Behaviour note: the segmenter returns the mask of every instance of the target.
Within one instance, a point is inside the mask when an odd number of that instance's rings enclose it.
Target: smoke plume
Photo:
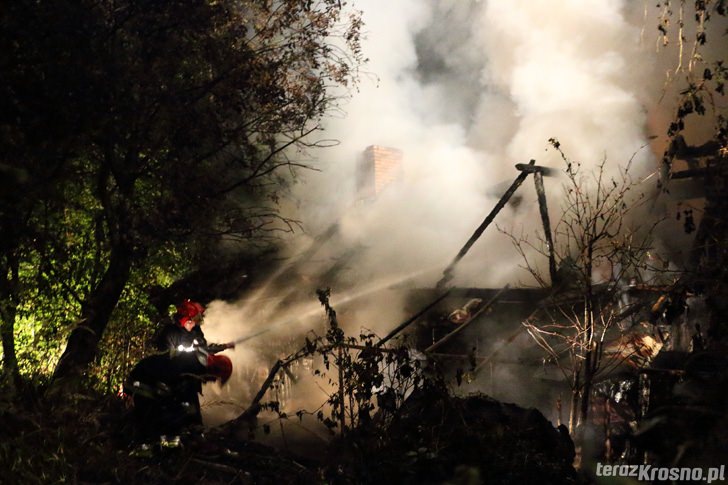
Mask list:
[[[310,177],[303,206],[312,210],[302,213],[309,228],[324,221],[341,220],[342,247],[362,247],[353,269],[352,280],[366,280],[395,271],[405,273],[424,268],[444,268],[502,194],[504,185],[518,174],[513,165],[535,159],[537,164],[563,169],[563,162],[554,150],[547,150],[549,138],[557,138],[570,158],[584,164],[585,172],[605,159],[612,174],[636,155],[633,163],[642,174],[655,168],[646,140],[646,109],[651,102],[649,89],[654,64],[652,52],[641,43],[641,17],[625,1],[518,1],[474,2],[397,2],[395,7],[371,0],[356,3],[363,10],[367,34],[363,47],[371,60],[367,68],[377,79],[363,77],[359,91],[345,107],[346,117],[329,122],[326,136],[340,140],[339,146],[321,153],[324,171]],[[458,267],[456,285],[495,286],[530,278],[517,268],[520,260],[505,237],[491,227]],[[365,147],[372,144],[400,148],[404,154],[404,183],[387,188],[372,205],[354,208],[354,164]],[[509,206],[495,221],[505,227],[525,223],[531,228],[538,228],[533,185],[527,182],[519,192],[524,202],[518,209]],[[560,181],[552,179],[547,187],[552,212],[558,216]],[[434,270],[422,284],[437,282],[438,270]]]

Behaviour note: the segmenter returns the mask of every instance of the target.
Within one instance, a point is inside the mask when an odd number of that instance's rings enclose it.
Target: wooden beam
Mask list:
[[[443,272],[443,275],[436,285],[437,288],[444,288],[451,279],[455,267],[482,234],[492,222],[496,216],[502,209],[531,172],[532,171],[523,169],[521,172],[501,198],[460,250],[453,260],[446,268]],[[522,165],[525,167],[535,167],[535,160],[531,160],[527,165]]]

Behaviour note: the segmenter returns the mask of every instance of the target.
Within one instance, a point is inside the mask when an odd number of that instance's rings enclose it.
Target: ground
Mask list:
[[[577,483],[582,482],[571,465],[573,446],[570,439],[550,424],[539,412],[501,403],[481,395],[459,398],[442,395],[420,395],[410,400],[397,420],[382,426],[358,430],[323,447],[320,438],[315,438],[310,449],[321,452],[304,454],[281,450],[250,439],[247,423],[227,423],[217,427],[189,431],[181,435],[182,446],[174,448],[154,443],[148,449],[129,441],[125,406],[116,396],[73,394],[62,399],[42,397],[33,390],[4,396],[0,406],[0,462],[2,477],[11,477],[9,483],[226,483],[480,483],[510,483],[538,478],[541,483]],[[300,441],[295,448],[305,447],[305,436],[292,436]]]

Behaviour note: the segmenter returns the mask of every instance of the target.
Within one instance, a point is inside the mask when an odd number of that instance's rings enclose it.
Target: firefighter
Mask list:
[[[199,303],[187,299],[180,304],[170,323],[164,326],[155,339],[155,347],[171,359],[171,364],[176,366],[184,373],[201,373],[214,359],[214,354],[223,350],[234,348],[234,343],[218,344],[208,344],[200,327],[204,317],[205,308]],[[202,392],[202,382],[198,379],[189,379],[184,386],[180,386],[176,397],[182,402],[189,403],[191,412],[190,420],[191,424],[202,424],[199,400],[199,396]]]
[[[173,436],[186,427],[201,424],[199,402],[197,394],[202,382],[219,379],[223,385],[229,378],[232,371],[232,363],[226,356],[209,354],[206,358],[204,366],[198,359],[181,358],[164,353],[144,357],[132,370],[123,389],[132,401],[132,416],[135,428],[135,441],[145,442],[154,437],[164,437],[162,441],[166,442],[166,436]]]

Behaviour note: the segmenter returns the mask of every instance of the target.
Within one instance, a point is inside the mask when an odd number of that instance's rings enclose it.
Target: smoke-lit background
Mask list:
[[[650,197],[657,193],[657,160],[664,146],[667,121],[675,109],[665,91],[666,73],[678,63],[675,47],[658,44],[658,9],[653,2],[617,0],[427,0],[359,0],[352,7],[363,11],[365,64],[359,84],[342,103],[340,115],[328,121],[320,138],[339,140],[336,146],[308,153],[318,171],[303,174],[294,187],[291,217],[301,221],[305,229],[285,240],[287,260],[280,272],[236,302],[213,302],[209,308],[204,329],[209,341],[224,342],[271,327],[272,331],[229,352],[237,373],[224,391],[211,387],[205,391],[208,404],[204,409],[209,423],[223,419],[213,411],[224,408],[224,419],[237,415],[256,390],[250,374],[265,374],[277,346],[290,351],[301,345],[305,332],[324,328],[323,312],[315,296],[316,288],[332,286],[332,305],[346,309],[341,324],[350,331],[365,327],[383,335],[413,312],[402,288],[433,288],[444,269],[518,173],[513,165],[535,159],[537,164],[563,169],[560,155],[549,147],[548,138],[557,138],[566,154],[588,170],[606,159],[607,172],[614,173],[631,159],[635,178],[647,178],[643,191]],[[453,285],[494,289],[503,285],[535,285],[507,237],[491,226],[457,267]],[[398,148],[403,154],[401,181],[384,189],[374,202],[357,202],[355,165],[369,145]],[[533,184],[528,179],[520,189],[521,204],[504,208],[495,221],[501,228],[532,234],[541,227]],[[503,385],[481,389],[524,405],[540,404],[518,375],[504,367],[488,378]],[[562,179],[551,177],[545,186],[553,222],[558,220]],[[324,391],[298,385],[299,405],[315,407],[326,399]],[[479,337],[484,352],[500,344],[506,336],[490,328]],[[529,340],[521,336],[502,357],[515,359]],[[658,216],[673,209],[670,200],[657,200],[650,206]],[[338,222],[336,234],[322,243],[317,237]],[[296,271],[285,273],[285,265],[296,265]],[[666,231],[675,235],[681,231],[668,227]],[[209,405],[224,400],[226,407]]]

